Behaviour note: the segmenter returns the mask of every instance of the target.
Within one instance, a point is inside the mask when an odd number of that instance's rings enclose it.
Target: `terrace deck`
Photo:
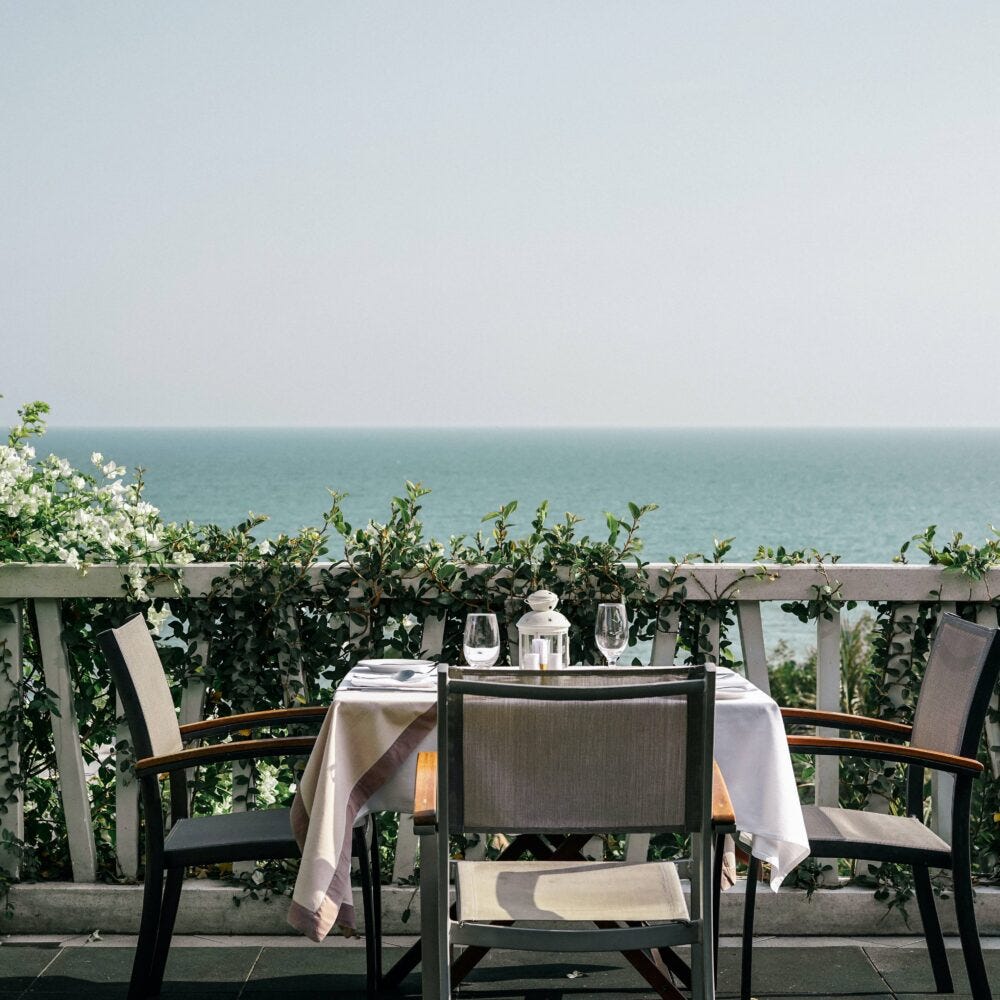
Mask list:
[[[318,946],[302,940],[293,945],[279,938],[238,938],[178,937],[172,949],[162,998],[229,1000],[263,1000],[268,996],[289,1000],[328,1000],[332,995],[348,1000],[363,999],[364,953],[358,944],[337,939]],[[755,995],[760,998],[850,997],[871,1000],[906,1000],[934,996],[930,967],[920,939],[776,938],[758,941],[755,957]],[[7,937],[0,941],[0,1000],[85,997],[89,1000],[123,1000],[129,973],[134,939],[123,936],[88,942],[86,938]],[[493,952],[461,988],[460,996],[485,1000],[594,1000],[617,997],[632,1000],[652,996],[620,956],[521,954]],[[720,955],[720,999],[738,996],[739,952],[735,939],[724,939]],[[987,967],[994,982],[1000,985],[1000,939],[985,940]],[[949,950],[957,988],[956,998],[967,997],[959,950]],[[414,974],[395,997],[419,998],[420,977]],[[412,939],[392,937],[388,960]]]

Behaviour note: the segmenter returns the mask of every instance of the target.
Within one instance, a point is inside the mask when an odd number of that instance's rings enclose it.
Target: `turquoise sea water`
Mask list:
[[[476,531],[482,515],[515,498],[522,502],[514,521],[526,529],[536,503],[548,498],[554,516],[568,510],[585,516],[585,528],[599,535],[604,527],[603,510],[624,513],[628,501],[661,505],[644,522],[645,557],[653,561],[711,550],[714,537],[736,536],[730,560],[750,560],[758,544],[811,547],[840,554],[844,562],[889,562],[903,541],[933,522],[945,533],[960,529],[975,541],[986,537],[990,523],[1000,524],[1000,430],[565,430],[115,429],[52,429],[39,446],[87,467],[93,450],[126,465],[146,467],[147,497],[169,519],[235,523],[251,510],[272,516],[265,532],[291,532],[318,521],[328,502],[327,487],[349,491],[345,512],[353,525],[386,517],[390,498],[401,491],[405,480],[419,481],[433,490],[423,506],[428,534],[443,538]],[[800,647],[805,641],[793,622],[768,628],[769,641],[781,637]]]

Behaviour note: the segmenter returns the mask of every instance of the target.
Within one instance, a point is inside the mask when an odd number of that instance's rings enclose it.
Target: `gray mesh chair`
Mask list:
[[[414,825],[421,838],[421,895],[424,997],[451,997],[449,957],[452,946],[558,951],[635,951],[691,944],[692,997],[714,998],[712,930],[712,815],[714,670],[709,667],[641,671],[603,670],[546,672],[440,668],[438,693],[438,754],[422,754],[418,764]],[[650,832],[668,831],[692,833],[691,908],[685,901],[675,866],[667,862],[644,863],[567,861],[456,862],[454,919],[448,906],[449,834],[514,830],[520,833],[578,834],[604,830]],[[551,923],[594,923],[598,927],[552,929]],[[546,926],[522,926],[524,922],[542,921]]]
[[[160,993],[186,866],[299,857],[300,852],[292,832],[289,809],[271,809],[189,819],[186,769],[206,764],[288,755],[307,756],[316,739],[312,736],[240,740],[185,749],[183,743],[237,731],[294,724],[319,724],[327,713],[324,705],[231,715],[179,727],[170,688],[143,615],[134,615],[118,628],[101,633],[98,638],[123,705],[136,760],[135,772],[140,785],[145,835],[145,876],[142,916],[128,995],[129,1000],[140,1000]],[[381,955],[377,833],[372,822],[354,831],[353,847],[360,867],[366,928],[367,992],[373,997],[379,984]],[[170,829],[166,832],[158,775],[167,773],[170,779]]]
[[[938,993],[951,993],[954,989],[929,875],[929,867],[952,870],[956,913],[968,977],[976,1000],[991,1000],[973,905],[970,846],[970,810],[973,781],[985,768],[976,759],[989,702],[1000,674],[1000,632],[945,613],[939,623],[932,642],[912,727],[882,720],[804,709],[782,709],[785,720],[910,741],[907,746],[857,739],[788,736],[792,752],[861,757],[908,764],[905,816],[809,805],[803,808],[812,855],[911,865],[914,875],[917,899]],[[951,846],[923,824],[925,768],[955,774]],[[760,862],[751,859],[744,916],[742,998],[750,998],[754,904]]]

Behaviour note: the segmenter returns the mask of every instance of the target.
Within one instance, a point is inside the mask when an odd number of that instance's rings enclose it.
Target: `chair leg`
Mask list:
[[[377,988],[381,990],[383,977],[382,960],[382,923],[380,854],[379,847],[379,834],[376,816],[372,815],[370,820],[371,838],[371,880],[373,900],[373,921],[376,937],[375,968]]]
[[[422,1000],[440,1000],[449,996],[450,984],[450,973],[447,960],[447,945],[440,940],[442,923],[438,910],[439,902],[437,833],[420,835],[420,856],[419,891],[420,897],[422,957],[421,962]]]
[[[741,977],[740,994],[741,1000],[750,1000],[751,994],[752,964],[756,890],[761,870],[761,864],[759,860],[751,855],[748,868],[744,904],[744,912],[741,957]]]
[[[714,974],[716,987],[718,983],[718,966],[720,926],[721,883],[725,853],[726,834],[719,834],[715,840],[715,855],[713,861],[713,883],[712,887],[713,897],[713,940]]]
[[[703,928],[703,939],[691,945],[691,967],[692,977],[691,996],[692,1000],[715,1000],[715,986],[714,975],[711,970],[712,941],[707,939],[711,928]]]
[[[358,860],[361,883],[365,929],[366,975],[366,997],[370,1000],[374,1000],[378,992],[376,950],[377,946],[372,887],[371,856],[365,834],[366,826],[354,830],[354,853]]]
[[[158,866],[153,866],[147,863],[144,887],[142,912],[139,931],[128,993],[127,1000],[144,1000],[151,995],[151,974],[158,931],[163,893],[163,870]]]
[[[184,878],[184,868],[169,868],[166,874],[166,882],[161,906],[155,946],[151,966],[149,983],[150,995],[155,996],[159,995],[169,951]]]
[[[913,871],[917,900],[937,991],[941,993],[954,993],[954,987],[940,924],[937,912],[928,867],[924,865],[913,865]]]
[[[956,913],[966,967],[972,993],[973,1000],[993,1000],[982,953],[974,907],[974,895],[972,887],[969,855],[967,846],[963,852],[955,843],[953,847],[954,867],[953,872]]]

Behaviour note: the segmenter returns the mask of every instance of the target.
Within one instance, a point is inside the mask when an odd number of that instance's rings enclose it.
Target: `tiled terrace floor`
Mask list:
[[[262,1000],[267,997],[295,1000],[363,998],[364,949],[335,941],[320,947],[301,940],[178,938],[172,951],[163,998],[230,1000]],[[759,997],[839,997],[910,1000],[934,995],[929,963],[918,939],[795,939],[783,938],[760,941],[755,954],[755,995]],[[124,999],[134,939],[120,938],[89,942],[81,938],[67,940],[11,937],[0,941],[0,1000],[81,997],[96,1000]],[[460,996],[485,1000],[539,1000],[619,998],[634,1000],[654,996],[618,956],[556,956],[494,952],[461,988]],[[738,996],[739,949],[726,940],[721,951],[719,997]],[[987,942],[987,964],[993,981],[1000,992],[1000,939]],[[967,995],[959,951],[950,951],[959,997]],[[412,976],[396,997],[419,997],[419,976]],[[395,937],[386,957],[391,962],[409,941]]]

